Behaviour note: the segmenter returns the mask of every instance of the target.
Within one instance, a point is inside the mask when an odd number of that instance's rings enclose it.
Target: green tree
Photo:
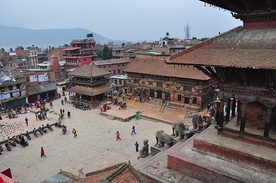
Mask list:
[[[103,50],[99,49],[97,49],[97,53],[98,57],[99,58],[103,59]]]
[[[110,50],[106,44],[103,49],[103,60],[113,59],[112,58],[112,53],[111,48]]]

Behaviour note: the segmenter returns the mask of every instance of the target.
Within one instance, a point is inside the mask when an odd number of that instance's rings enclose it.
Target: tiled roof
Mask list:
[[[170,57],[167,63],[180,64],[190,65],[213,66],[219,66],[234,67],[243,68],[266,69],[276,69],[276,27],[252,28],[237,27],[237,28],[231,30],[190,48],[183,51]]]
[[[100,76],[108,75],[110,74],[106,71],[99,68],[95,66],[89,65],[82,65],[76,68],[76,69],[69,73],[69,75],[74,76],[79,76],[89,78]]]
[[[82,94],[90,96],[94,96],[104,93],[106,93],[112,89],[109,87],[104,86],[102,87],[91,88],[87,87],[79,86],[75,86],[67,90],[71,91],[70,92]]]
[[[124,70],[124,72],[129,73],[136,73],[153,75],[158,76],[174,77],[179,78],[184,78],[200,80],[209,80],[210,78],[197,69],[191,66],[184,66],[180,67],[172,65],[166,64],[164,60],[160,58],[156,57],[153,57],[149,58],[141,58],[133,60]]]
[[[134,183],[141,183],[145,182],[141,176],[139,174],[130,164],[126,163],[121,163],[104,169],[86,174],[87,177],[79,181],[78,183],[104,182],[108,182],[113,183],[111,182],[117,183],[121,183],[119,182],[125,183],[123,182]]]
[[[119,64],[122,63],[129,63],[130,61],[126,59],[111,59],[109,60],[103,60],[93,61],[94,64],[98,66],[105,65]]]

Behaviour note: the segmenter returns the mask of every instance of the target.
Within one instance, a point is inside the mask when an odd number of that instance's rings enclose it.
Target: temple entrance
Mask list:
[[[251,102],[253,103],[248,103],[246,107],[246,118],[245,127],[251,129],[257,130],[264,129],[264,124],[265,122],[267,109],[266,106],[258,102]]]

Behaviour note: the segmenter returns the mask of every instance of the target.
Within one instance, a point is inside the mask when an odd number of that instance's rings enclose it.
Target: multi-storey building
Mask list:
[[[13,70],[7,70],[12,68],[5,68],[1,69],[0,74],[0,100],[1,110],[11,109],[17,106],[25,106],[26,104],[26,79],[24,75],[24,74],[19,71]]]
[[[70,96],[70,100],[75,101],[77,101],[91,106],[92,107],[96,107],[102,100],[106,98],[106,95],[109,90],[110,92],[110,88],[109,79],[110,73],[95,66],[91,64],[92,65],[82,65],[78,67],[71,72],[69,74],[70,81],[69,86],[70,86],[69,91],[72,92],[72,96]]]
[[[72,46],[64,49],[65,53],[64,54],[64,58],[66,62],[65,64],[65,68],[66,70],[70,69],[75,68],[82,65],[88,65],[92,62],[97,60],[96,44],[95,41],[91,35],[89,33],[87,39],[78,40],[74,40],[69,44]]]
[[[132,61],[124,71],[128,76],[128,92],[141,96],[142,100],[146,100],[150,99],[157,102],[168,101],[170,105],[175,105],[179,107],[185,107],[190,109],[199,110],[203,107],[204,102],[208,102],[203,98],[202,92],[204,88],[206,83],[210,80],[210,77],[197,70],[192,67],[176,67],[166,64],[164,60],[169,57],[161,54],[137,54],[135,60]]]
[[[36,68],[38,63],[38,50],[36,49],[30,49],[28,57],[28,61],[30,62],[30,68]]]
[[[93,64],[98,67],[110,73],[112,74],[110,75],[118,75],[123,73],[123,71],[127,66],[130,62],[129,60],[125,59],[111,59],[109,60],[102,60],[94,61]]]

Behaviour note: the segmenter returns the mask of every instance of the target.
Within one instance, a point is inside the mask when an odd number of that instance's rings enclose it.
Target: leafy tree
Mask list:
[[[103,60],[113,59],[112,58],[112,53],[111,48],[110,50],[106,44],[103,49]]]
[[[99,58],[103,59],[103,50],[99,49],[97,49],[97,53],[98,57]]]

